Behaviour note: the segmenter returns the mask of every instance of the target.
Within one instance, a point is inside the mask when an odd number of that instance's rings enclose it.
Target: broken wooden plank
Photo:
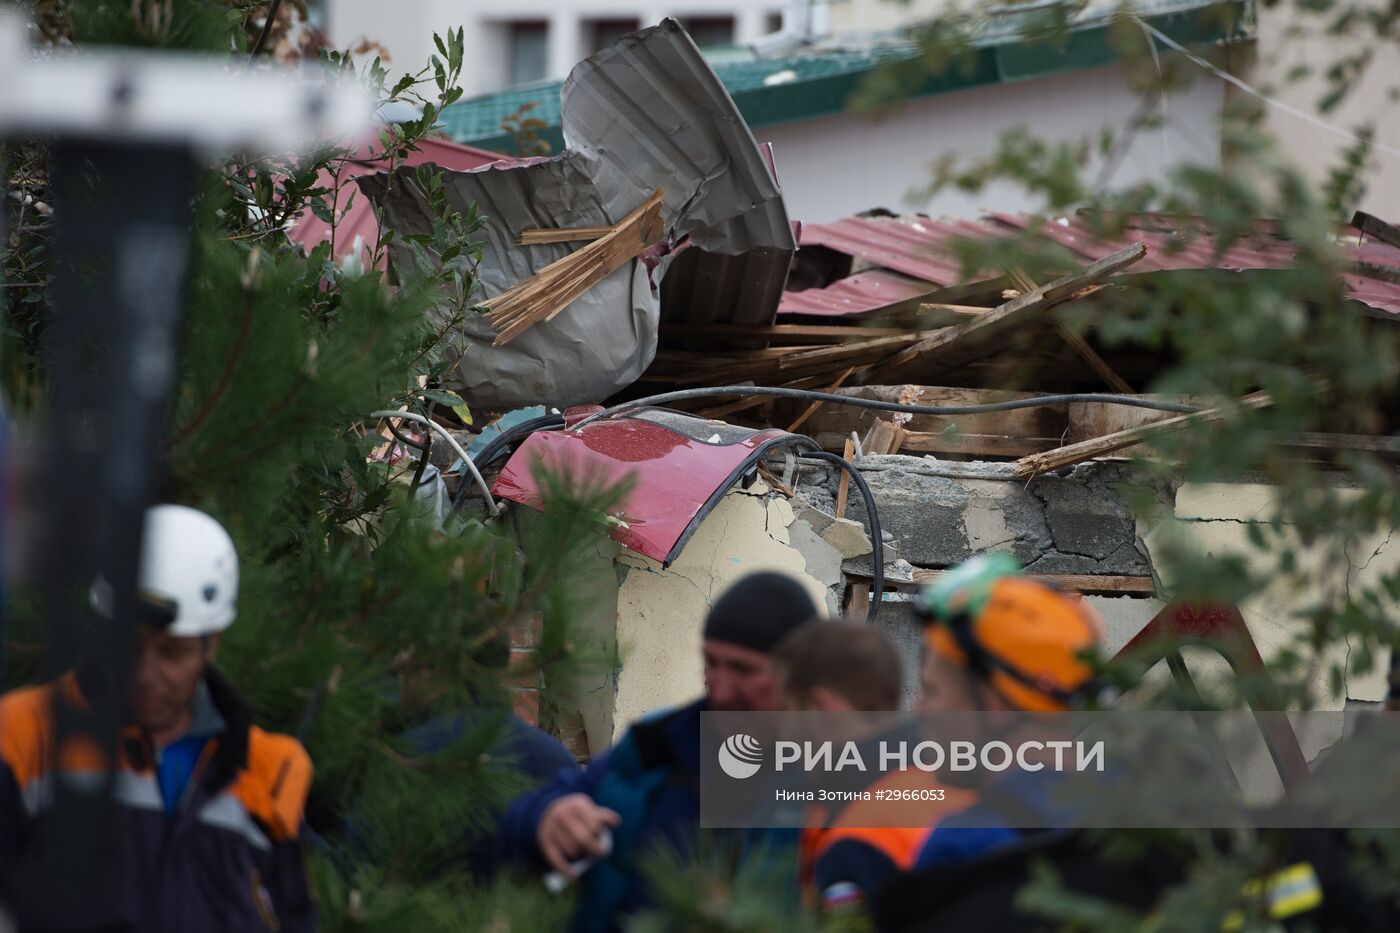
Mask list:
[[[1021,458],[1016,463],[1015,477],[1029,478],[1044,472],[1081,462],[1137,444],[1156,436],[1185,428],[1193,424],[1213,422],[1221,416],[1221,409],[1215,408],[1152,422],[1104,436]],[[1260,391],[1239,399],[1238,405],[1249,408],[1267,407],[1273,402],[1268,393]]]
[[[988,306],[980,306],[926,302],[920,304],[919,309],[920,314],[948,314],[964,316],[973,315],[978,315],[992,311],[995,308]]]
[[[545,267],[533,276],[485,303],[490,309],[486,316],[497,336],[492,346],[503,346],[535,324],[552,318],[600,281],[659,241],[664,231],[660,215],[663,193],[659,190],[602,237]]]
[[[1027,578],[1063,589],[1090,595],[1118,595],[1151,596],[1156,594],[1156,584],[1152,576],[1026,573]],[[913,574],[915,583],[921,585],[931,582],[947,571],[916,569]]]
[[[787,428],[788,433],[795,433],[819,408],[824,403],[820,399],[812,402]],[[847,367],[833,383],[824,390],[829,394],[833,393],[844,384],[845,380],[854,372],[854,367]]]
[[[789,499],[794,498],[797,494],[795,491],[786,485],[774,474],[764,466],[760,464],[757,469],[759,474],[768,485]]]
[[[1277,442],[1282,445],[1293,447],[1338,450],[1353,450],[1396,455],[1400,455],[1400,437],[1308,432],[1291,432],[1277,434]]]
[[[862,439],[861,447],[864,455],[886,455],[895,453],[899,451],[904,441],[905,431],[891,420],[878,420]]]
[[[755,326],[732,324],[700,324],[678,322],[661,324],[660,337],[685,337],[730,338],[747,341],[761,341],[773,344],[803,344],[836,343],[873,338],[907,335],[911,332],[907,328],[822,325],[783,325]]]
[[[900,450],[912,453],[929,453],[962,454],[972,456],[1019,457],[1053,448],[1061,443],[1061,439],[1057,437],[1017,436],[950,432],[930,433],[905,431]]]
[[[955,432],[913,432],[905,430],[897,452],[909,454],[929,454],[962,455],[977,457],[1016,458],[1062,446],[1064,440],[1059,437],[1047,437],[982,434],[962,434]],[[830,432],[814,433],[809,434],[825,451],[840,452],[844,439],[849,436]]]
[[[1072,444],[1090,440],[1150,423],[1161,421],[1174,416],[1172,412],[1113,404],[1106,402],[1073,402],[1068,405],[1068,428],[1064,435],[1063,444]],[[1134,397],[1201,407],[1200,400],[1185,395],[1145,394]]]
[[[850,478],[847,470],[843,469],[839,480],[837,497],[835,505],[834,516],[838,519],[844,518],[848,498]],[[845,443],[842,457],[849,463],[854,459],[855,445],[853,440],[848,439]]]
[[[611,232],[612,227],[601,226],[595,227],[561,228],[530,228],[523,231],[517,240],[517,245],[523,246],[553,244],[580,241],[590,241],[599,239]]]
[[[966,323],[940,332],[896,353],[888,360],[862,370],[857,374],[860,381],[867,382],[876,377],[887,381],[892,372],[898,372],[917,362],[932,361],[942,370],[957,366],[998,349],[981,338],[1018,323],[1023,318],[1043,311],[1072,297],[1084,287],[1098,283],[1142,259],[1147,251],[1145,244],[1139,242],[1096,262],[1079,272],[1062,277],[1047,285],[1022,294],[990,311],[974,317]]]
[[[699,409],[696,413],[710,419],[720,419],[726,416],[774,401],[772,396],[749,396],[736,401],[714,406],[709,406]],[[810,379],[796,380],[783,386],[787,388],[818,388],[821,384],[820,380]]]
[[[852,583],[847,592],[847,602],[845,608],[845,612],[849,618],[863,619],[867,617],[871,600],[871,585],[867,583]]]
[[[904,447],[910,450],[924,438],[929,442],[920,448],[921,452],[978,452],[971,448],[959,448],[949,433],[953,429],[963,436],[978,435],[1037,438],[1053,438],[1051,442],[1037,447],[1008,449],[1002,456],[1016,456],[1061,445],[1068,426],[1068,410],[1066,405],[1047,405],[1015,410],[966,415],[913,415],[901,425],[907,431]],[[969,388],[909,385],[873,385],[839,389],[837,394],[859,398],[922,406],[967,406],[1034,398],[1038,394]],[[852,431],[862,436],[880,418],[890,416],[868,409],[860,409],[833,402],[825,406],[812,419],[808,431],[820,441],[824,435],[848,436]],[[834,449],[840,450],[839,438]]]
[[[1381,242],[1400,249],[1400,228],[1363,211],[1355,211],[1350,224],[1357,228],[1367,235]]]
[[[1087,595],[1148,597],[1156,596],[1156,585],[1153,577],[1145,575],[1117,575],[1024,573],[1023,577],[1065,590]],[[912,572],[912,581],[886,579],[886,591],[904,591],[915,590],[934,581],[948,571],[917,568]],[[863,573],[846,571],[852,589],[866,584],[869,577]]]
[[[714,365],[714,354],[702,355],[702,363],[695,372],[677,381],[681,385],[708,385],[747,382],[758,384],[774,378],[789,380],[795,377],[831,373],[846,365],[863,365],[882,358],[894,349],[917,341],[919,336],[910,334],[814,348],[802,348],[785,351],[780,348],[778,355],[742,359],[732,365]]]

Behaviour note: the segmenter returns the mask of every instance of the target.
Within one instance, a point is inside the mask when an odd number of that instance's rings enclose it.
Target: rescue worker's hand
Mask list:
[[[537,832],[537,842],[541,853],[549,865],[571,879],[575,877],[570,867],[570,862],[589,855],[600,856],[604,852],[599,836],[603,829],[617,826],[620,822],[619,813],[599,806],[585,793],[573,793],[558,798],[546,808],[540,820]]]

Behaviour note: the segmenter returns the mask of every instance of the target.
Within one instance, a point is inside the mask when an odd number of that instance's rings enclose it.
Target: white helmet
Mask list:
[[[183,637],[207,636],[221,632],[231,625],[237,613],[238,563],[234,542],[221,524],[207,514],[185,506],[162,503],[147,509],[138,581],[138,592],[142,599],[171,610],[173,620],[165,630],[170,634]]]

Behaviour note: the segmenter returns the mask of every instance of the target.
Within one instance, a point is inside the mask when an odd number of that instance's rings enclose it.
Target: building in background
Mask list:
[[[433,52],[433,34],[462,27],[465,43],[463,86],[468,98],[522,85],[565,78],[574,64],[628,33],[671,16],[679,20],[702,48],[717,50],[747,45],[782,30],[789,0],[576,0],[515,0],[507,4],[468,0],[401,0],[389,7],[378,0],[327,0],[326,27],[332,41],[343,48],[368,38],[386,49],[397,70],[414,71],[424,66]]]
[[[1330,7],[1313,9],[1292,0],[1281,3],[1252,3],[1248,14],[1254,22],[1251,41],[1235,45],[1216,63],[1284,106],[1264,105],[1265,127],[1278,141],[1285,155],[1316,184],[1323,185],[1353,143],[1340,133],[1324,130],[1296,110],[1351,134],[1369,128],[1376,146],[1363,175],[1364,189],[1354,207],[1380,216],[1394,216],[1400,203],[1400,127],[1400,121],[1383,116],[1394,111],[1400,76],[1393,55],[1378,54],[1358,77],[1352,90],[1334,110],[1324,113],[1318,105],[1330,90],[1325,76],[1330,67],[1377,44],[1376,33],[1363,25],[1351,35],[1330,33],[1328,27],[1339,11]],[[940,15],[956,4],[951,0],[838,0],[829,4],[828,26],[832,34],[848,36],[907,28]],[[1246,92],[1221,84],[1229,96],[1236,97]],[[1151,5],[1140,0],[1132,5],[1140,9]],[[1298,73],[1299,65],[1307,65],[1307,73]]]
[[[935,163],[948,156],[972,159],[992,154],[1004,132],[1019,126],[1048,141],[1077,141],[1130,124],[1142,104],[1125,79],[1109,34],[1110,7],[1083,12],[1064,46],[1025,42],[1012,22],[982,35],[968,68],[917,77],[903,106],[878,118],[853,107],[853,97],[880,66],[918,59],[917,47],[893,34],[806,46],[768,42],[770,50],[713,58],[712,63],[759,142],[771,142],[789,216],[807,223],[822,222],[873,209],[970,217],[985,211],[1019,212],[1034,208],[1021,189],[1007,184],[972,195],[959,191],[927,192]],[[1161,101],[1160,123],[1141,130],[1117,152],[1090,155],[1089,176],[1101,187],[1164,180],[1172,166],[1189,162],[1219,168],[1221,157],[1219,120],[1225,96],[1221,79],[1206,75]],[[448,108],[441,121],[456,141],[495,151],[516,152],[516,141],[501,122],[527,104],[535,105],[529,114],[548,125],[540,134],[556,153],[564,144],[559,132],[559,82],[549,82],[479,97]],[[1177,1],[1145,19],[1177,42],[1227,46],[1248,40],[1245,2]]]

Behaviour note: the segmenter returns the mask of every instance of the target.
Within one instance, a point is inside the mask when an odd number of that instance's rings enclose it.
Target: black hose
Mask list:
[[[1096,402],[1177,413],[1193,413],[1203,410],[1198,407],[1136,396],[1096,393],[1076,393],[1039,396],[1002,402],[955,406],[921,406],[807,390],[778,387],[726,386],[683,390],[646,397],[614,406],[579,422],[575,427],[581,427],[598,419],[637,408],[663,405],[678,401],[727,396],[764,396],[833,402],[853,407],[919,415],[968,415],[1013,410],[1074,402]]]
[[[550,414],[522,422],[502,432],[471,459],[480,471],[489,466],[501,453],[522,436],[541,430],[555,429],[563,426],[564,420],[562,414]],[[452,511],[457,511],[465,501],[473,486],[468,482],[462,482],[451,505]]]
[[[876,618],[882,601],[884,586],[884,551],[883,538],[876,505],[873,495],[865,479],[853,465],[838,455],[824,451],[816,451],[806,455],[812,458],[835,463],[845,470],[858,489],[863,499],[870,524],[873,568],[872,573],[871,601],[867,614],[867,622],[873,622]]]

